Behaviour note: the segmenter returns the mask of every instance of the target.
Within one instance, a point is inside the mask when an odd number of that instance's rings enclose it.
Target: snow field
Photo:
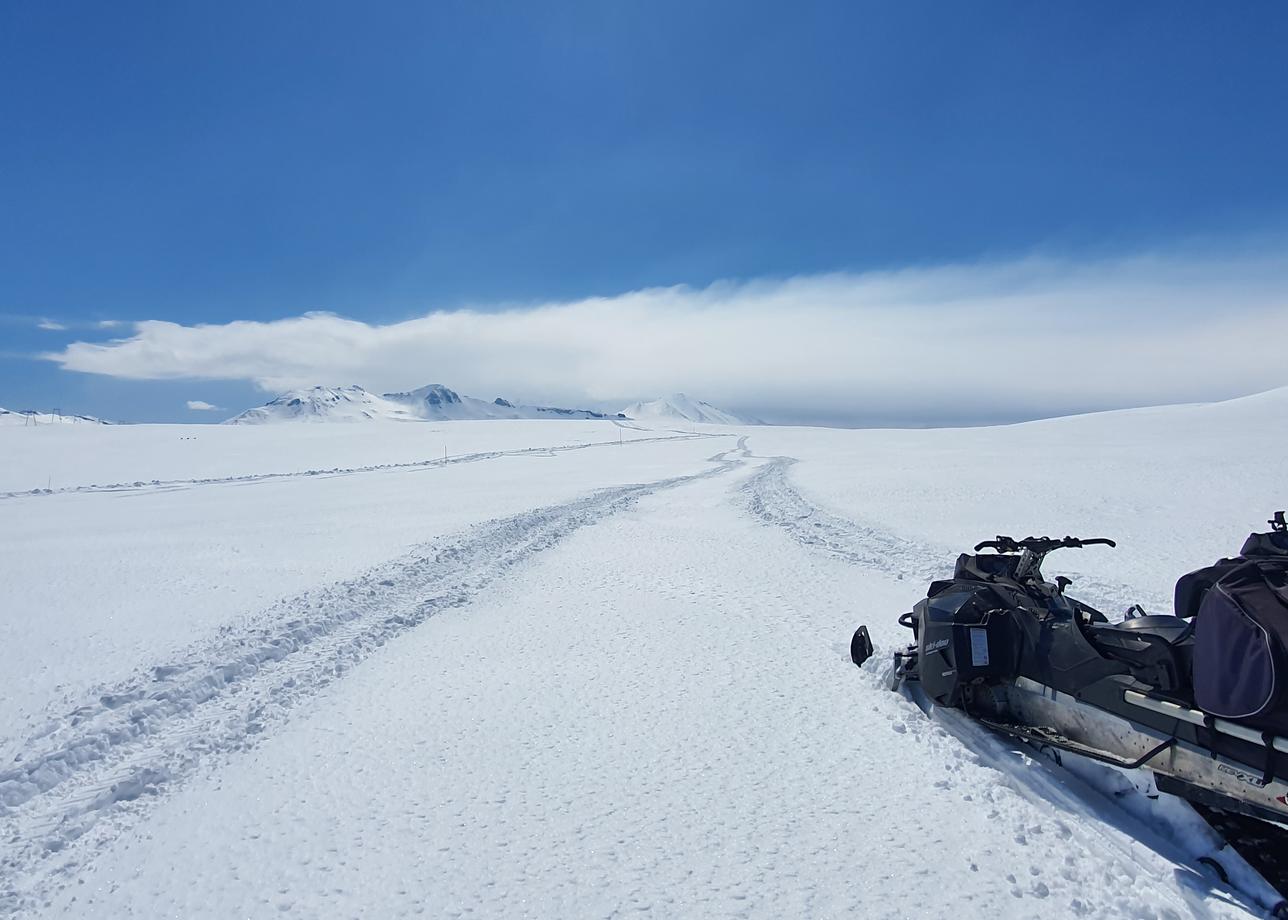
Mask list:
[[[586,422],[473,422],[248,428],[72,426],[0,436],[0,487],[56,467],[71,491],[0,498],[0,545],[8,605],[0,619],[0,917],[414,916],[779,916],[1218,917],[1262,914],[1263,891],[1226,891],[1194,867],[1193,825],[1122,806],[1113,793],[949,718],[931,718],[884,687],[890,651],[909,637],[895,622],[970,543],[999,532],[1119,537],[1120,549],[1057,553],[1046,570],[1079,574],[1072,591],[1113,613],[1136,601],[1164,610],[1179,572],[1230,551],[1284,499],[1287,396],[1276,393],[1214,406],[1138,410],[992,429],[852,432],[703,426],[700,438]],[[870,625],[879,653],[862,671],[848,663],[848,638],[860,621]],[[428,448],[445,433],[469,455],[442,465]]]
[[[757,429],[753,445],[760,454],[798,457],[790,476],[809,500],[863,526],[925,546],[935,573],[949,571],[954,556],[993,534],[1103,536],[1116,539],[1119,547],[1061,551],[1052,555],[1044,569],[1077,577],[1072,593],[1115,614],[1139,601],[1153,612],[1170,612],[1174,584],[1179,574],[1236,552],[1250,531],[1264,528],[1271,511],[1288,506],[1288,388],[1222,403],[1125,410],[990,428],[910,430]]]
[[[94,686],[106,686],[141,668],[169,664],[169,658],[189,643],[316,585],[344,581],[423,542],[473,524],[626,482],[644,482],[708,468],[705,458],[735,439],[673,436],[674,440],[636,440],[577,450],[494,456],[468,463],[256,481],[150,487],[120,492],[26,496],[0,501],[0,555],[5,571],[5,615],[0,618],[0,760],[11,757],[47,706],[70,710]],[[362,447],[367,457],[404,448],[400,441],[382,448],[368,436],[349,442],[324,438],[325,457]],[[536,431],[490,437],[494,445],[561,427],[557,422],[478,423],[537,427]],[[152,458],[154,432],[142,431],[140,463]],[[372,425],[397,438],[402,424]],[[127,427],[93,426],[113,437]],[[265,429],[220,427],[220,431],[259,432]],[[92,452],[79,454],[88,467],[96,461]]]
[[[668,436],[673,432],[646,430],[605,421],[522,420],[518,421],[389,422],[377,421],[354,426],[341,424],[246,426],[202,425],[68,425],[0,430],[0,494],[35,490],[120,489],[191,483],[195,480],[254,480],[292,476],[332,475],[345,471],[365,472],[381,466],[435,464],[446,455],[450,462],[507,451],[521,452],[560,449]]]
[[[847,645],[858,599],[886,610],[901,608],[908,585],[803,544],[747,512],[747,468],[653,494],[572,534],[464,606],[441,611],[323,690],[308,709],[231,762],[206,768],[155,807],[142,834],[106,851],[35,916],[613,916],[625,913],[715,917],[782,916],[1238,916],[1241,907],[1207,895],[1188,870],[1069,800],[1037,800],[902,698],[881,690],[879,674],[850,666]],[[892,632],[873,620],[883,641]]]

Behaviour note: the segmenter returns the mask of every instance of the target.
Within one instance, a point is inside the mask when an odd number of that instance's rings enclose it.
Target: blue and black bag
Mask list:
[[[1193,681],[1197,707],[1214,716],[1257,723],[1279,722],[1288,705],[1288,528],[1280,511],[1271,522],[1274,528],[1270,533],[1251,534],[1239,555],[1181,577],[1176,588],[1176,615],[1195,618],[1193,654]]]

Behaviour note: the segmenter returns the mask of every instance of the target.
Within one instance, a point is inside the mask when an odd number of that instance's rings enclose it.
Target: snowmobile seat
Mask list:
[[[1107,628],[1130,631],[1136,634],[1147,633],[1158,637],[1172,645],[1192,629],[1192,622],[1173,615],[1143,615],[1124,620],[1118,623],[1097,625],[1097,631]]]
[[[1123,662],[1138,679],[1164,693],[1173,695],[1180,694],[1187,698],[1190,694],[1190,676],[1193,654],[1193,623],[1172,615],[1144,615],[1115,623],[1093,624],[1086,633],[1099,652],[1109,658]]]

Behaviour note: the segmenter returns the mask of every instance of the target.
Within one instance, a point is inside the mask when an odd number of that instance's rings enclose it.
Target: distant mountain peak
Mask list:
[[[441,384],[430,384],[404,393],[385,394],[384,398],[397,401],[403,401],[411,403],[422,403],[434,407],[458,405],[462,403],[462,398],[455,391]]]
[[[699,423],[734,425],[762,424],[759,420],[724,410],[704,401],[692,398],[683,393],[676,393],[669,396],[635,403],[623,410],[623,414],[630,418],[640,420],[683,421]]]
[[[356,422],[381,418],[397,420],[414,420],[415,416],[404,406],[375,395],[356,385],[332,387],[321,385],[289,391],[278,396],[263,406],[248,410],[228,420],[227,424],[261,424],[287,421],[306,422]]]

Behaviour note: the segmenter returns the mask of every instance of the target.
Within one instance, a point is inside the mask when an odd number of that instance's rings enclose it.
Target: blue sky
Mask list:
[[[267,375],[170,364],[159,379],[138,379],[130,368],[84,373],[32,355],[133,334],[133,326],[98,327],[102,321],[162,320],[181,325],[271,322],[325,310],[372,325],[396,324],[436,310],[577,302],[661,286],[910,270],[1053,257],[1092,265],[1166,250],[1170,265],[1203,260],[1211,290],[1220,292],[1228,258],[1254,249],[1272,274],[1287,215],[1288,7],[1278,3],[563,3],[9,3],[0,7],[0,381],[0,406],[61,408],[127,419],[206,420],[184,404],[198,398],[239,409],[263,399]],[[522,390],[568,398],[616,398],[628,382],[561,388],[536,369]],[[427,349],[425,375],[438,381],[436,352]],[[696,375],[678,366],[675,390]],[[1163,318],[1167,304],[1138,307]],[[745,386],[732,397],[756,402]]]

